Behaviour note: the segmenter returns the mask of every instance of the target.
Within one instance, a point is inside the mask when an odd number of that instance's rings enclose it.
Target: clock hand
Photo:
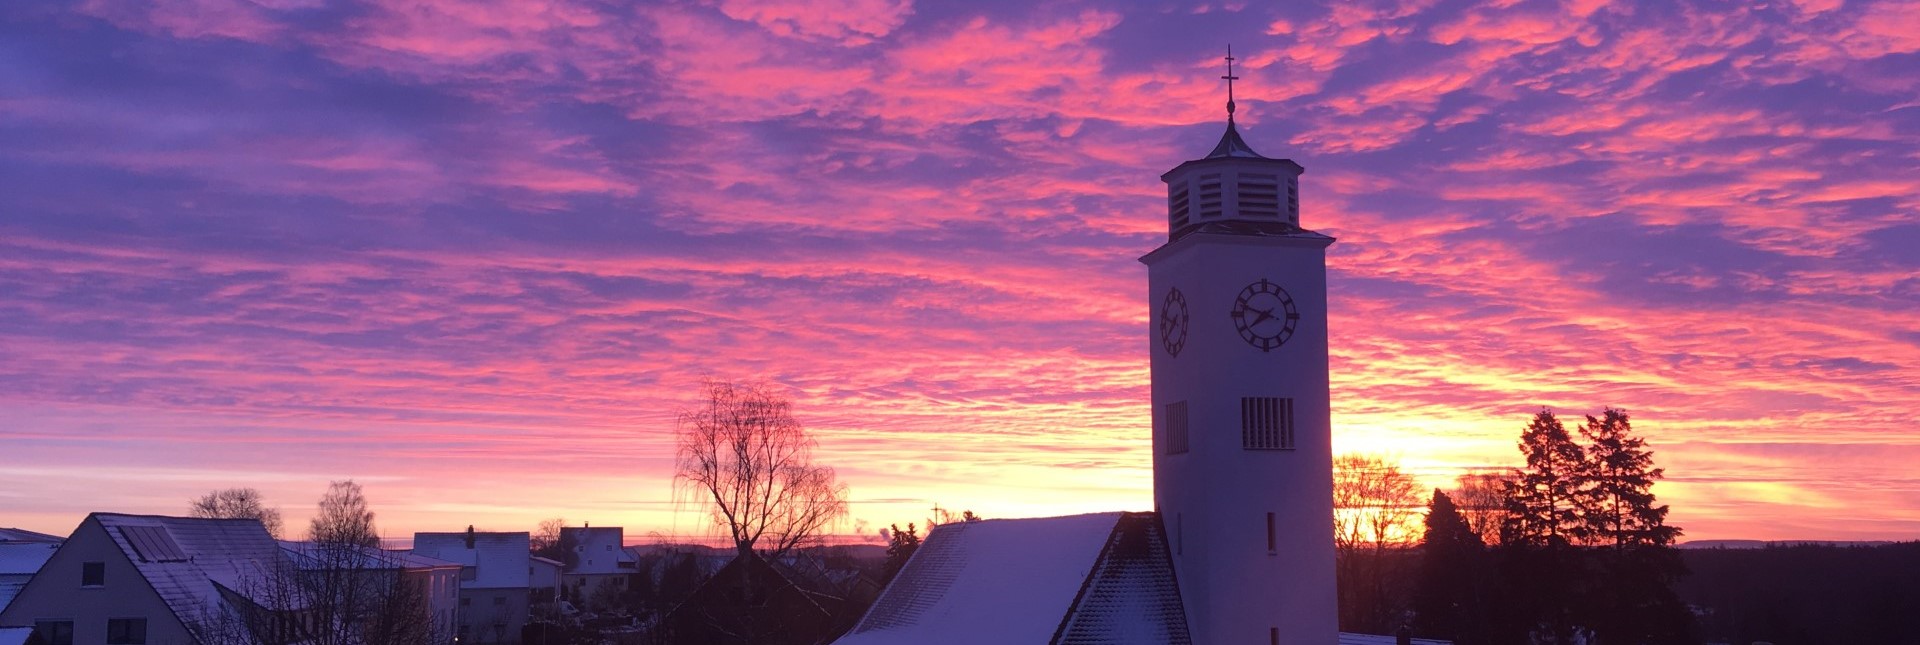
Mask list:
[[[1271,309],[1263,310],[1250,307],[1248,309],[1257,313],[1258,317],[1253,321],[1249,323],[1249,326],[1256,325],[1267,320],[1275,318]]]

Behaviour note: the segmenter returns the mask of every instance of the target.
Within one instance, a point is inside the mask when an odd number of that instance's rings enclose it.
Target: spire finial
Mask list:
[[[1239,78],[1233,74],[1233,62],[1235,58],[1232,54],[1231,46],[1229,43],[1225,60],[1228,73],[1220,78],[1227,80],[1228,100],[1226,106],[1230,124],[1233,120],[1236,105],[1235,107],[1233,89],[1233,81]]]

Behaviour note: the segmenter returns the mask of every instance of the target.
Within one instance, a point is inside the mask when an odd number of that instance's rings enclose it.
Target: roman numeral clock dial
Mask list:
[[[1161,308],[1159,323],[1159,331],[1164,348],[1170,356],[1177,356],[1183,348],[1187,335],[1189,323],[1188,309],[1183,293],[1176,288],[1171,288],[1166,295]]]
[[[1230,315],[1240,336],[1251,345],[1264,351],[1270,351],[1284,344],[1295,330],[1300,317],[1294,302],[1284,289],[1266,279],[1262,279],[1243,288],[1236,299]]]

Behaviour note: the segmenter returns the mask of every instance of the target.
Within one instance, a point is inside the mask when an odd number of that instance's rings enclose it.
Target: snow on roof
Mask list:
[[[95,513],[90,516],[104,528],[109,536],[178,618],[189,625],[221,606],[220,585],[234,591],[247,588],[247,580],[271,569],[281,556],[280,547],[257,520],[188,518]]]
[[[1338,645],[1396,645],[1396,637],[1389,635],[1381,635],[1363,634],[1340,632],[1338,636]],[[1451,641],[1432,639],[1424,639],[1416,638],[1411,640],[1412,645],[1453,645]]]
[[[838,645],[981,643],[1042,643],[1052,641],[1080,593],[1123,514],[1117,512],[1073,516],[950,523],[935,528],[861,621]]]
[[[530,586],[530,535],[526,532],[474,532],[474,548],[467,547],[468,532],[454,532],[450,533],[415,533],[413,553],[473,567],[475,572],[472,580],[462,580],[461,587],[469,589],[494,588],[526,588]]]
[[[60,546],[58,542],[49,543],[43,542],[0,542],[0,576],[8,576],[19,575],[30,576],[36,573]]]
[[[1062,645],[1134,643],[1149,643],[1165,645],[1187,645],[1191,643],[1185,612],[1159,518],[1154,513],[1127,513],[1120,519],[1101,553],[1097,564],[1061,626],[1053,642]]]
[[[4,609],[38,571],[60,546],[60,542],[0,542],[0,609]]]
[[[0,527],[0,543],[11,542],[47,542],[58,543],[64,541],[60,536],[50,535],[21,529]]]
[[[583,527],[562,527],[562,540],[573,544],[577,557],[569,574],[611,574],[630,573],[635,557],[623,546],[623,527]],[[619,565],[623,562],[629,563],[625,570]]]
[[[31,627],[0,627],[0,645],[23,645],[28,642],[35,629]],[[0,602],[0,609],[5,606],[5,602]]]

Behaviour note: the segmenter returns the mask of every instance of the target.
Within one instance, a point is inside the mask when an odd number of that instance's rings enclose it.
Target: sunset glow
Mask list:
[[[385,531],[528,530],[548,516],[671,536],[702,535],[704,517],[674,497],[672,435],[676,410],[694,405],[703,378],[762,379],[782,385],[855,501],[843,535],[924,520],[934,505],[998,518],[1151,508],[1147,297],[1141,256],[1166,240],[1164,171],[1211,148],[1225,124],[1219,61],[1229,41],[1240,57],[1239,126],[1256,150],[1303,164],[1301,224],[1340,239],[1328,252],[1335,450],[1386,453],[1436,487],[1469,470],[1517,465],[1516,436],[1542,405],[1574,418],[1610,405],[1629,409],[1668,477],[1655,489],[1689,539],[1920,539],[1920,168],[1920,2],[1797,1],[1679,8],[1658,2],[1091,3],[736,0],[648,3],[415,0],[91,0],[0,5],[0,525],[66,535],[90,511],[181,514],[191,496],[225,486],[256,486],[300,528],[330,478],[361,481]]]

